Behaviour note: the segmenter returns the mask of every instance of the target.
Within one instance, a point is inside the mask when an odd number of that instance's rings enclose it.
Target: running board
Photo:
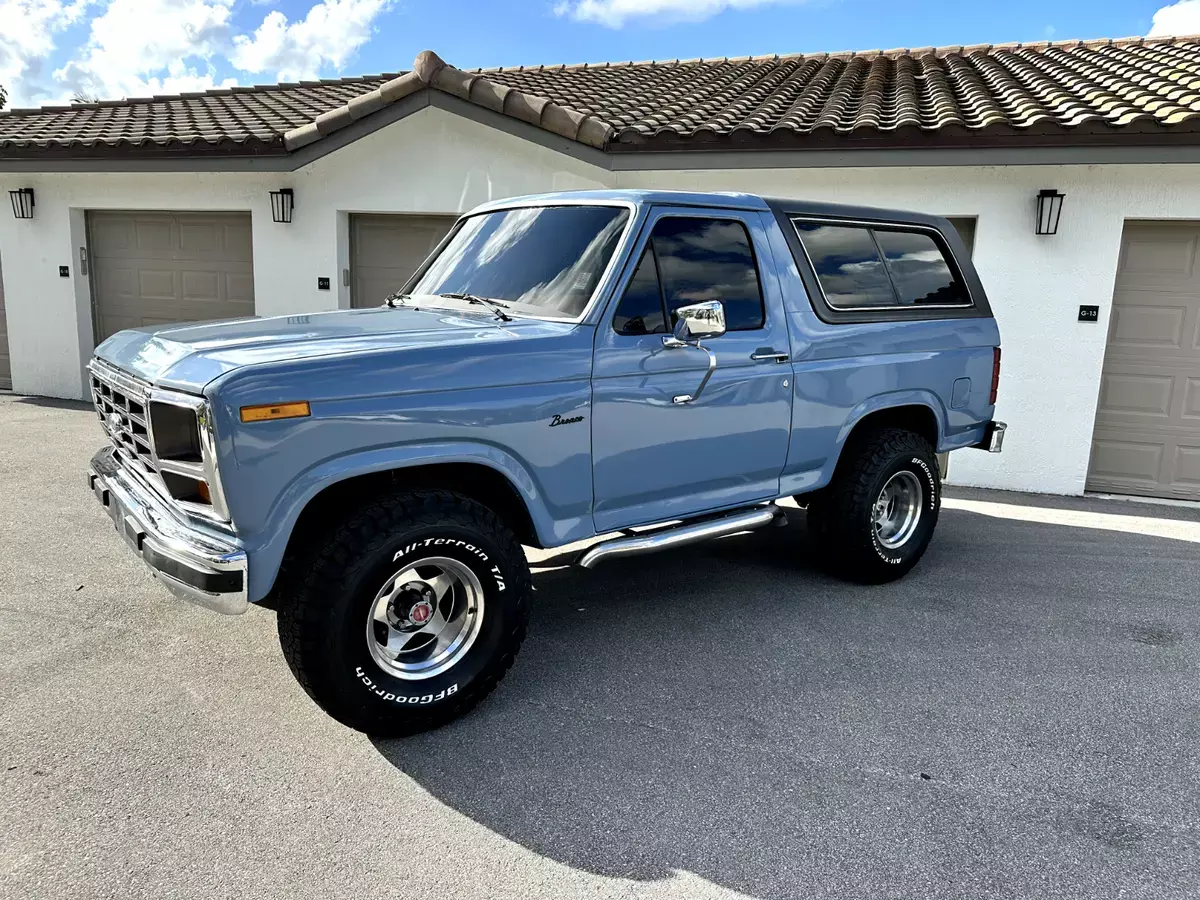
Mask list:
[[[591,569],[608,558],[646,554],[764,527],[778,521],[785,522],[786,518],[783,510],[773,505],[767,505],[699,522],[685,523],[649,533],[636,534],[607,541],[591,547],[579,560],[580,567]]]

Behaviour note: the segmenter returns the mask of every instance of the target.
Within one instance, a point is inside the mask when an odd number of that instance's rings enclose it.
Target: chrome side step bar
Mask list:
[[[613,539],[593,546],[580,558],[579,565],[589,570],[608,558],[645,554],[764,527],[778,521],[782,524],[786,519],[784,511],[777,506],[767,505],[697,522],[685,523],[651,532]]]

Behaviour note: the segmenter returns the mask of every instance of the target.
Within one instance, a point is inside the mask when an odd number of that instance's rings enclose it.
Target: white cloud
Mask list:
[[[1195,34],[1200,33],[1200,0],[1178,0],[1178,2],[1161,8],[1154,13],[1151,29],[1147,36],[1152,37]]]
[[[236,68],[252,73],[271,72],[278,80],[296,80],[316,77],[325,65],[340,69],[360,46],[371,37],[374,19],[390,5],[389,0],[324,0],[311,8],[303,19],[290,23],[285,15],[278,10],[269,12],[252,36],[240,35],[234,38],[234,47],[229,59]]]
[[[104,98],[139,96],[206,89],[216,85],[211,60],[229,43],[232,0],[112,0],[105,12],[91,21],[89,39],[73,59],[54,73],[55,80],[68,92],[79,91]]]
[[[0,0],[0,83],[9,89],[9,106],[27,105],[37,102],[45,92],[43,85],[43,64],[45,59],[55,48],[55,38],[57,34],[81,18],[89,0]]]
[[[656,19],[670,21],[701,21],[728,9],[741,10],[777,3],[798,2],[803,0],[562,0],[553,7],[555,14],[586,22],[592,22],[618,29],[632,19]]]
[[[266,12],[254,32],[243,35],[233,22],[235,5],[251,16],[256,4],[275,0],[253,0],[243,8],[238,0],[0,0],[0,83],[9,89],[11,106],[65,102],[77,93],[105,99],[196,91],[235,84],[239,79],[222,76],[232,69],[255,75],[266,72],[281,79],[312,78],[330,70],[339,71],[372,35],[374,21],[395,0],[320,0],[294,23],[278,10]],[[90,11],[86,40],[52,71],[49,62],[63,29],[85,22]]]

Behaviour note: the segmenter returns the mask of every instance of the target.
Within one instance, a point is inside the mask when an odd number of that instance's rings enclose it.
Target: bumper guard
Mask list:
[[[112,447],[107,447],[94,456],[89,466],[88,485],[111,517],[117,531],[149,567],[155,577],[178,598],[226,615],[242,614],[248,609],[247,554],[233,542],[200,530],[166,505],[150,488],[141,484],[117,462]]]
[[[993,453],[1001,453],[1007,429],[1007,423],[992,420],[988,423],[985,429],[983,440],[975,446],[980,449]]]

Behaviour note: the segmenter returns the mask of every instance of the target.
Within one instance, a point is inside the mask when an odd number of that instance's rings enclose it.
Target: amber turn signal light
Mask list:
[[[240,420],[245,423],[261,421],[302,417],[310,417],[310,406],[308,401],[240,407]]]
[[[197,493],[204,503],[211,505],[212,504],[210,492],[208,484],[202,480],[197,483]]]

